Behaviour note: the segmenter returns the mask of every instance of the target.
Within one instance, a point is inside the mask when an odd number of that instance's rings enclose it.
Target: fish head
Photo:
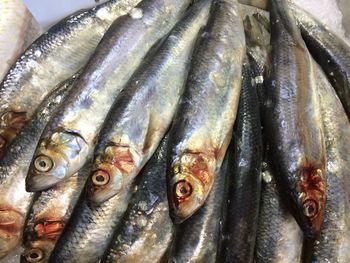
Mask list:
[[[9,206],[1,205],[0,208],[0,258],[4,257],[14,249],[20,242],[25,219],[23,215],[19,212]]]
[[[204,203],[213,185],[214,171],[215,170],[213,166],[214,161],[206,155],[198,153],[185,153],[180,159],[171,169],[169,173],[170,177],[168,185],[168,197],[171,217],[174,223],[177,224],[181,223],[193,215]]]
[[[304,232],[308,237],[313,237],[317,236],[320,232],[322,224],[324,219],[326,198],[326,188],[325,171],[320,168],[305,168],[300,171],[301,175],[296,198],[297,200],[297,220]]]
[[[26,190],[32,192],[41,191],[49,188],[61,181],[69,177],[75,173],[81,168],[88,156],[89,152],[89,147],[83,138],[79,134],[65,131],[63,132],[56,132],[52,134],[52,136],[47,139],[43,139],[39,144],[30,167],[28,175],[26,179]]]
[[[104,151],[95,158],[95,167],[89,179],[88,190],[88,198],[94,203],[99,204],[118,194],[126,183],[132,179],[134,175],[138,173],[137,156],[136,152],[132,150],[132,148],[126,145],[109,145],[104,150]]]

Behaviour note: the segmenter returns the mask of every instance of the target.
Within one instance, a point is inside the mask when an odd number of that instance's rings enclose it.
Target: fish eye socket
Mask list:
[[[109,176],[108,172],[101,170],[97,170],[93,175],[92,177],[92,181],[94,185],[98,186],[102,186],[108,184],[109,180],[110,180],[110,176]]]
[[[50,171],[53,167],[53,161],[48,156],[40,155],[35,159],[34,164],[35,169],[40,172],[46,172]]]
[[[176,195],[179,199],[183,199],[189,197],[192,193],[192,187],[190,183],[185,180],[180,180],[182,181],[177,182],[175,186],[175,191]]]
[[[42,260],[44,256],[44,253],[39,249],[32,249],[28,251],[25,256],[26,260],[31,263],[35,263],[38,262]]]
[[[318,208],[316,202],[312,200],[308,200],[304,202],[303,207],[303,213],[306,217],[311,218],[312,218],[317,215],[318,211]]]

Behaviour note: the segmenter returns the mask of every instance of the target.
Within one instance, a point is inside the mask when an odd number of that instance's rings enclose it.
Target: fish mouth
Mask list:
[[[0,258],[4,257],[10,252],[19,244],[21,237],[24,224],[24,219],[23,215],[14,209],[9,206],[4,205],[0,205]]]

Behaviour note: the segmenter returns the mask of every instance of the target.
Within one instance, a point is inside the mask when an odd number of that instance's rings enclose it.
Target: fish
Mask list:
[[[229,167],[230,151],[228,151],[222,165],[216,180],[206,202],[192,217],[180,224],[176,225],[174,240],[170,249],[168,261],[169,263],[192,262],[222,262],[221,260],[217,260],[219,248],[218,250],[221,235],[222,211],[224,206],[225,198],[225,185],[227,177],[229,173]]]
[[[312,64],[312,58],[305,44],[289,10],[284,1],[278,0],[273,0],[270,7],[271,23],[272,63],[269,82],[266,88],[266,106],[264,120],[267,137],[272,156],[272,169],[278,173],[278,183],[283,186],[293,209],[293,214],[306,235],[310,237],[316,236],[320,231],[324,217],[326,202],[326,158],[323,126],[319,100],[318,100],[316,80]]]
[[[21,262],[30,263],[42,263],[47,262],[55,245],[70,217],[74,207],[83,189],[88,173],[78,173],[66,180],[60,183],[48,190],[40,193],[35,197],[24,228],[23,241],[24,252],[22,253]]]
[[[22,0],[4,0],[0,2],[0,62],[1,60],[0,69],[0,82],[4,76],[17,58],[40,34],[41,33],[41,29],[38,23],[22,1]]]
[[[148,163],[143,175],[136,184],[137,188],[133,195],[126,213],[109,246],[102,261],[101,262],[137,262],[142,259],[142,263],[147,263],[162,262],[173,239],[174,231],[174,227],[169,215],[169,211],[166,188],[166,163],[165,159],[167,149],[168,137],[165,137],[155,153]]]
[[[256,86],[252,85],[252,71],[247,58],[242,69],[242,85],[238,111],[232,140],[234,152],[232,157],[233,167],[232,172],[230,172],[230,183],[228,197],[228,203],[226,224],[224,232],[223,246],[222,254],[223,262],[253,262],[254,256],[254,247],[255,243],[260,200],[261,184],[262,143],[262,139],[260,115],[260,111]]]
[[[258,223],[257,236],[255,248],[255,263],[301,263],[303,240],[303,233],[296,221],[290,212],[286,202],[281,195],[280,190],[277,185],[276,174],[272,171],[270,162],[264,161],[262,165],[263,168],[262,173],[262,187],[260,209]]]
[[[349,183],[350,170],[349,166],[350,160],[350,125],[345,111],[337,95],[320,66],[315,63],[315,70],[318,83],[318,91],[320,102],[322,106],[322,114],[324,125],[325,137],[327,156],[327,203],[324,223],[321,229],[320,235],[313,241],[314,249],[307,252],[312,254],[312,262],[337,262],[341,263],[350,262],[350,181]]]
[[[35,194],[26,192],[25,187],[25,180],[29,167],[34,152],[42,131],[52,114],[66,97],[70,91],[75,77],[73,76],[52,92],[42,103],[34,114],[32,120],[24,127],[20,133],[12,142],[9,147],[8,151],[0,162],[0,258],[5,256],[18,245],[21,239],[26,217]]]
[[[76,81],[74,91],[65,102],[65,104],[47,125],[34,155],[27,182],[27,190],[32,191],[38,191],[49,188],[72,175],[80,169],[92,154],[101,128],[110,108],[120,92],[145,58],[148,52],[152,52],[164,37],[182,17],[192,0],[143,0],[126,15],[120,17],[114,22],[106,33],[80,76]],[[45,167],[35,165],[42,163]]]
[[[31,119],[34,112],[38,106],[43,100],[55,87],[75,73],[79,71],[86,63],[104,34],[111,24],[115,19],[131,10],[140,0],[112,0],[108,2],[88,10],[82,11],[67,17],[56,24],[34,41],[16,60],[5,76],[0,85],[0,153],[6,151],[7,146],[16,136],[27,122]]]
[[[146,58],[145,62],[119,95],[106,119],[105,124],[101,130],[98,142],[94,153],[95,157],[93,170],[90,180],[89,197],[92,202],[101,203],[121,192],[125,191],[154,152],[158,146],[160,141],[168,130],[174,116],[178,102],[183,92],[183,88],[189,69],[189,63],[198,35],[207,22],[211,5],[211,0],[204,0],[193,5],[166,38],[159,49]]]
[[[184,92],[173,121],[173,127],[170,131],[169,153],[167,157],[168,169],[167,175],[168,197],[170,209],[170,213],[174,223],[178,224],[186,220],[204,204],[220,169],[223,159],[232,136],[232,131],[238,106],[241,81],[241,67],[245,51],[245,42],[243,26],[239,14],[237,1],[216,0],[213,4],[210,20],[207,27],[202,35],[191,62],[191,66]]]

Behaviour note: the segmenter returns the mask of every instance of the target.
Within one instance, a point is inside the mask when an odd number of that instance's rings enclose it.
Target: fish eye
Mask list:
[[[96,170],[92,177],[92,181],[94,185],[101,186],[105,185],[109,182],[110,178],[108,172],[101,170]]]
[[[315,201],[311,200],[308,200],[304,202],[303,207],[303,212],[306,217],[311,218],[317,215],[318,211],[317,205]]]
[[[175,186],[175,191],[176,195],[179,199],[183,199],[189,197],[192,193],[192,187],[190,183],[185,180],[180,180],[182,181],[177,182]]]
[[[46,172],[50,171],[53,167],[53,161],[48,156],[40,155],[35,159],[34,164],[35,169],[40,172]]]
[[[44,255],[45,254],[41,251],[43,250],[37,249],[32,249],[28,251],[25,256],[26,260],[31,263],[35,263],[41,261],[43,259]]]

